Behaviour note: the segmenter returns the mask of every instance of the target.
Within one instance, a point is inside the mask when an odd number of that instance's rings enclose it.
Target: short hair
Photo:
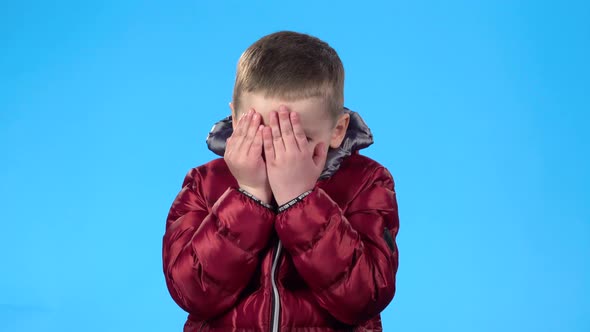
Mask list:
[[[266,98],[280,98],[290,102],[313,97],[324,98],[334,119],[343,111],[344,97],[344,70],[343,65],[336,51],[327,43],[311,35],[289,31],[280,31],[262,37],[245,50],[238,61],[234,88],[232,97],[234,107],[237,113],[240,107],[240,97],[244,92],[255,93],[263,92]]]

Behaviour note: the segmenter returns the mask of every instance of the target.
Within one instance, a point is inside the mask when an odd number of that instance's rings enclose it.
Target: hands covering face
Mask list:
[[[301,124],[299,114],[290,111],[284,106],[280,106],[279,112],[273,111],[269,114],[269,126],[261,125],[261,116],[252,109],[239,120],[231,137],[227,139],[224,158],[240,187],[269,204],[273,194],[278,205],[282,205],[304,192],[313,188],[324,167],[327,154],[327,145],[322,142],[315,144],[309,143]],[[263,150],[266,161],[262,157]]]
[[[252,194],[266,203],[271,202],[272,194],[266,172],[265,163],[262,156],[262,131],[261,116],[252,109],[251,109],[240,118],[231,136],[227,139],[224,157],[229,169],[241,188]]]
[[[324,167],[327,153],[327,145],[322,142],[313,145],[309,143],[300,121],[299,114],[288,110],[285,106],[281,106],[278,113],[274,111],[270,113],[270,126],[262,129],[267,172],[271,188],[278,205],[282,205],[304,192],[313,188]]]

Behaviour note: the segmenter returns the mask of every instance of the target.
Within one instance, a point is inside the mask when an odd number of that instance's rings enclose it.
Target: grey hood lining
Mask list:
[[[350,120],[348,128],[340,147],[336,149],[330,148],[328,152],[326,163],[323,171],[320,176],[320,179],[328,178],[334,174],[338,169],[343,159],[347,157],[356,151],[367,147],[374,143],[373,136],[369,128],[359,114],[345,107],[344,111],[350,114]],[[230,137],[233,132],[231,115],[217,122],[212,128],[207,136],[206,141],[209,150],[222,157],[224,156],[226,141],[228,137]]]

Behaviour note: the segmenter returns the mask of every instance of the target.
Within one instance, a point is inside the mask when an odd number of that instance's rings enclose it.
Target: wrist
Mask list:
[[[276,195],[275,193],[275,198],[278,206],[281,206],[295,199],[301,195],[312,191],[314,187],[309,187],[311,188],[301,190],[293,191],[292,191],[288,193]]]
[[[288,209],[304,199],[307,196],[313,192],[313,189],[304,192],[296,197],[284,203],[278,205],[278,211],[276,212],[280,213]]]
[[[240,185],[241,186],[238,187],[247,192],[262,202],[266,204],[270,204],[272,199],[272,193],[267,192],[267,190]]]

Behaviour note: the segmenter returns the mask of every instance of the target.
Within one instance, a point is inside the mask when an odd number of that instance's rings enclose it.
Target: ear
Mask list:
[[[348,113],[344,113],[339,116],[335,126],[332,130],[332,134],[330,140],[330,148],[339,148],[346,134],[350,119],[350,115]]]
[[[236,130],[235,129],[235,125],[236,126],[238,120],[238,116],[236,110],[234,109],[233,102],[231,102],[230,101],[229,106],[231,110],[232,122],[232,129]]]

